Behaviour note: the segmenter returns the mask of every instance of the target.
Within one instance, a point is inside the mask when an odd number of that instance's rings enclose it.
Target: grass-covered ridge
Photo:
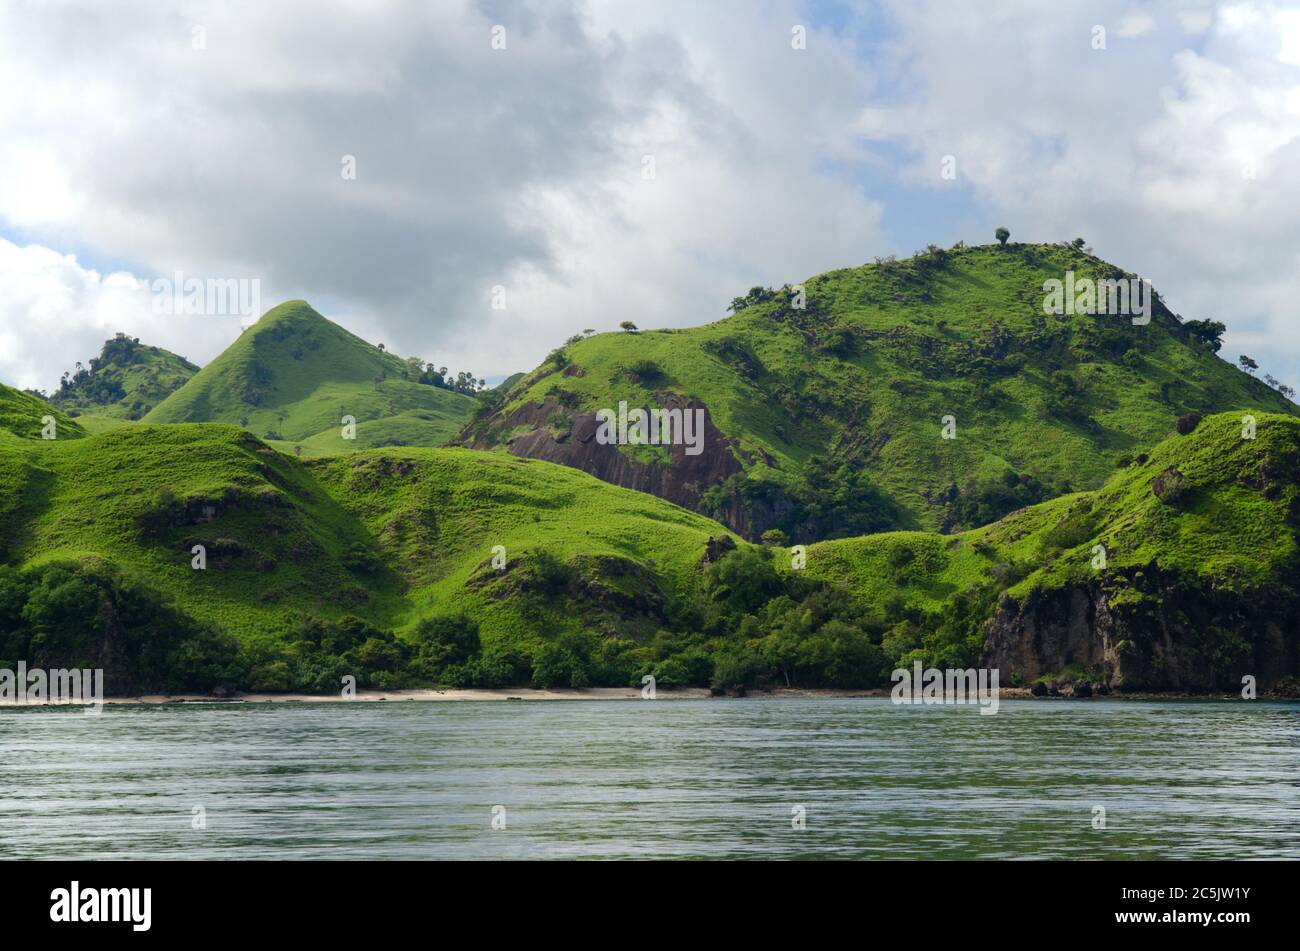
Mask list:
[[[249,640],[272,636],[290,616],[306,611],[331,617],[362,604],[375,617],[391,610],[390,584],[370,578],[363,590],[339,564],[348,546],[365,543],[365,531],[303,472],[301,465],[235,427],[208,425],[136,425],[70,442],[4,447],[5,482],[15,479],[24,483],[0,512],[6,562],[24,566],[54,560],[104,560],[175,600],[184,611]],[[198,543],[208,548],[208,570],[193,571],[191,548]]]
[[[900,661],[920,656],[934,662],[968,660],[987,650],[998,625],[994,613],[1026,614],[1043,604],[1055,605],[1037,623],[1064,627],[1081,621],[1061,605],[1086,594],[1092,635],[1098,636],[1098,655],[1133,646],[1141,637],[1122,639],[1101,650],[1099,629],[1108,626],[1174,642],[1156,652],[1187,650],[1178,626],[1210,641],[1196,650],[1219,655],[1219,675],[1275,637],[1287,671],[1293,675],[1298,665],[1300,592],[1300,419],[1279,415],[1254,416],[1254,439],[1242,437],[1249,429],[1245,413],[1224,413],[1202,420],[1190,434],[1173,436],[1122,466],[1100,489],[1063,497],[1018,511],[988,526],[950,536],[921,533],[891,533],[822,543],[808,548],[807,572],[857,591],[871,607],[870,618],[894,633]],[[944,617],[964,614],[964,624],[944,624]]]
[[[533,656],[558,639],[595,632],[621,650],[651,643],[680,600],[700,591],[704,550],[721,526],[656,498],[610,486],[582,473],[542,463],[459,449],[387,449],[303,463],[236,427],[210,424],[133,425],[71,442],[0,442],[0,640],[15,658],[64,637],[91,659],[108,650],[128,604],[155,597],[195,630],[216,632],[205,643],[224,643],[221,665],[237,685],[273,689],[335,689],[320,665],[361,676],[363,683],[409,683],[431,624],[469,625],[491,664],[482,681],[504,684],[529,680]],[[80,601],[118,604],[122,607],[87,622]],[[325,647],[317,639],[304,668],[302,639],[328,629]],[[430,659],[418,675],[430,683],[448,675]],[[47,633],[29,618],[47,615],[59,619]],[[195,545],[205,548],[206,568],[194,569]],[[499,571],[491,562],[498,544],[505,560]],[[229,667],[232,643],[244,661]],[[374,640],[368,654],[347,653]],[[632,675],[620,667],[619,683]]]
[[[1300,419],[1278,415],[1256,416],[1256,438],[1242,439],[1243,413],[1224,413],[1202,420],[1191,435],[1172,436],[1120,469],[1098,490],[1072,494],[1015,512],[987,526],[948,536],[917,532],[896,532],[818,543],[808,548],[808,572],[846,583],[883,609],[892,597],[904,595],[909,603],[932,609],[973,586],[1016,579],[1005,590],[1020,597],[1040,588],[1123,576],[1131,570],[1161,569],[1239,589],[1266,584],[1295,563],[1298,549],[1293,520],[1300,488],[1294,481],[1300,456]],[[1093,569],[1094,546],[1106,547],[1106,568]],[[1167,484],[1177,491],[1156,495]]]
[[[1300,610],[1300,420],[1279,414],[1257,416],[1255,439],[1244,439],[1242,413],[1204,418],[1117,469],[1102,487],[1022,509],[990,525],[957,534],[893,532],[808,546],[805,570],[794,570],[790,549],[742,542],[710,520],[651,496],[612,486],[573,469],[502,454],[461,449],[394,448],[302,461],[235,427],[209,424],[135,425],[70,441],[6,439],[0,447],[0,658],[111,660],[112,648],[143,652],[118,682],[179,687],[223,683],[260,689],[336,690],[344,674],[371,686],[636,684],[649,672],[662,684],[875,686],[896,666],[916,660],[946,666],[987,662],[1025,683],[1069,668],[1102,684],[1199,689],[1226,684],[1241,670],[1277,684],[1296,671]],[[195,544],[206,548],[206,569],[191,567]]]
[[[104,344],[100,354],[65,374],[59,389],[51,396],[50,402],[74,416],[88,414],[115,419],[138,420],[189,380],[200,369],[185,358],[159,347],[140,344],[140,340],[118,333]]]
[[[85,434],[85,429],[63,411],[29,393],[0,384],[0,434],[21,439],[42,439],[47,417],[52,417],[55,423],[53,431],[56,439],[79,438]]]
[[[705,451],[733,456],[743,471],[668,497],[721,518],[754,538],[773,525],[804,542],[889,528],[951,531],[982,524],[1029,503],[1101,485],[1120,458],[1164,439],[1178,415],[1239,409],[1295,414],[1297,408],[1268,386],[1225,362],[1159,300],[1149,325],[1135,327],[1126,316],[1045,315],[1043,283],[1072,269],[1078,277],[1121,277],[1123,272],[1079,249],[1053,245],[1010,245],[931,250],[907,261],[887,261],[823,274],[805,281],[806,309],[799,309],[791,290],[755,294],[729,318],[694,328],[605,334],[571,341],[514,387],[499,412],[472,425],[461,438],[475,447],[527,447],[523,453],[586,466],[580,447],[565,440],[570,421],[616,405],[659,406],[667,393],[701,402],[727,442]],[[955,418],[956,439],[941,439],[944,417]],[[623,452],[649,462],[655,454],[628,448]],[[554,433],[554,442],[531,435],[541,429]]]
[[[144,417],[148,423],[219,422],[239,425],[264,438],[277,440],[310,456],[387,445],[440,445],[458,430],[481,404],[471,395],[413,381],[410,363],[365,341],[321,316],[304,301],[290,301],[271,309],[215,359]],[[343,417],[355,418],[355,439],[344,439]]]

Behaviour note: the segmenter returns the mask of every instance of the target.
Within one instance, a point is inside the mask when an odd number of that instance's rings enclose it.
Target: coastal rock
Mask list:
[[[1294,595],[1284,589],[1236,590],[1206,585],[1198,580],[1149,566],[1128,576],[1033,591],[1020,599],[1005,595],[986,624],[982,666],[1015,672],[1032,681],[1076,667],[1089,672],[1087,683],[1051,681],[1049,693],[1072,686],[1076,696],[1107,691],[1171,691],[1197,693],[1240,689],[1241,677],[1251,674],[1263,691],[1297,674],[1297,649],[1300,645],[1300,607]],[[1204,650],[1206,644],[1234,645],[1231,652]]]

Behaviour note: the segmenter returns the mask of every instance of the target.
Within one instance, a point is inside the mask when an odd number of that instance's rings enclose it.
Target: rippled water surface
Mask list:
[[[574,857],[1119,858],[1300,857],[1300,705],[1259,702],[1007,701],[996,716],[981,716],[975,707],[895,707],[886,699],[815,698],[770,700],[249,704],[109,707],[98,718],[70,710],[0,709],[0,856],[11,858],[541,858]],[[1105,807],[1106,829],[1093,829],[1095,806]],[[195,807],[202,807],[207,828],[193,829]],[[798,805],[803,807],[805,828],[793,828]]]

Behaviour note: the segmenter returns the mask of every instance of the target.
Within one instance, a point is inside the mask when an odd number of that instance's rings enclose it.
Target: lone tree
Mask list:
[[[1218,352],[1222,345],[1221,337],[1226,330],[1226,327],[1221,321],[1206,320],[1190,320],[1185,322],[1183,326],[1187,333],[1194,339],[1199,341],[1210,348],[1214,352]]]
[[[1243,354],[1239,358],[1238,362],[1243,370],[1253,375],[1259,368],[1258,362],[1248,356]]]
[[[627,332],[637,332],[637,327],[631,320],[624,320],[619,325],[621,329]]]
[[[1010,233],[1008,229],[1004,227],[998,227],[995,232],[995,238],[999,241],[1000,245],[1005,246],[1010,236]]]

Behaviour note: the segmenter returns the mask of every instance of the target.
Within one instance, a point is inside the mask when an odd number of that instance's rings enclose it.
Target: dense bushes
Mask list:
[[[14,668],[20,660],[35,668],[103,668],[106,688],[109,693],[206,691],[219,684],[243,679],[237,644],[231,637],[200,624],[164,602],[157,594],[101,563],[56,562],[21,571],[10,566],[0,567],[0,667]]]
[[[745,547],[731,551],[707,570],[704,597],[690,629],[657,638],[645,649],[631,652],[633,684],[643,672],[652,673],[660,686],[706,686],[732,690],[766,686],[851,689],[884,686],[902,659],[949,660],[968,666],[978,654],[978,632],[992,595],[957,597],[949,611],[931,616],[905,610],[901,603],[888,607],[885,619],[871,614],[848,589],[792,573],[779,573],[772,561],[781,550]]]
[[[722,520],[727,507],[738,504],[747,512],[753,533],[758,534],[776,528],[798,543],[842,538],[888,530],[897,524],[897,508],[862,468],[849,463],[818,456],[809,460],[804,480],[795,487],[769,479],[754,479],[741,472],[709,487],[701,496],[700,509],[706,514]]]
[[[109,694],[207,692],[219,687],[256,692],[339,693],[350,676],[359,688],[390,689],[430,686],[571,688],[639,685],[647,673],[663,688],[698,686],[738,689],[765,686],[860,688],[884,685],[898,661],[918,657],[966,662],[976,641],[979,606],[957,597],[958,608],[930,618],[892,606],[884,619],[870,615],[847,589],[776,569],[785,549],[740,546],[707,567],[701,591],[658,607],[657,622],[623,618],[609,605],[583,602],[594,585],[579,567],[541,553],[521,565],[515,595],[530,602],[528,632],[519,639],[482,639],[478,623],[461,615],[426,618],[411,632],[399,635],[356,617],[297,619],[272,640],[239,645],[230,636],[193,620],[144,586],[101,564],[55,563],[24,571],[0,566],[0,666],[104,668]],[[553,633],[548,619],[559,613],[584,617],[583,629]]]
[[[946,494],[947,505],[944,522],[944,532],[956,531],[982,526],[996,521],[1011,512],[1062,494],[1064,487],[1045,485],[1031,475],[1021,475],[1008,468],[998,477],[985,480],[972,480],[959,488],[954,485],[949,487]]]
[[[457,686],[483,685],[482,663],[478,625],[462,616],[428,618],[406,639],[352,616],[344,616],[334,622],[312,617],[299,620],[275,645],[248,649],[248,671],[242,685],[259,692],[296,691],[311,693],[337,693],[342,689],[345,677],[355,677],[357,686],[388,689],[434,684]]]

